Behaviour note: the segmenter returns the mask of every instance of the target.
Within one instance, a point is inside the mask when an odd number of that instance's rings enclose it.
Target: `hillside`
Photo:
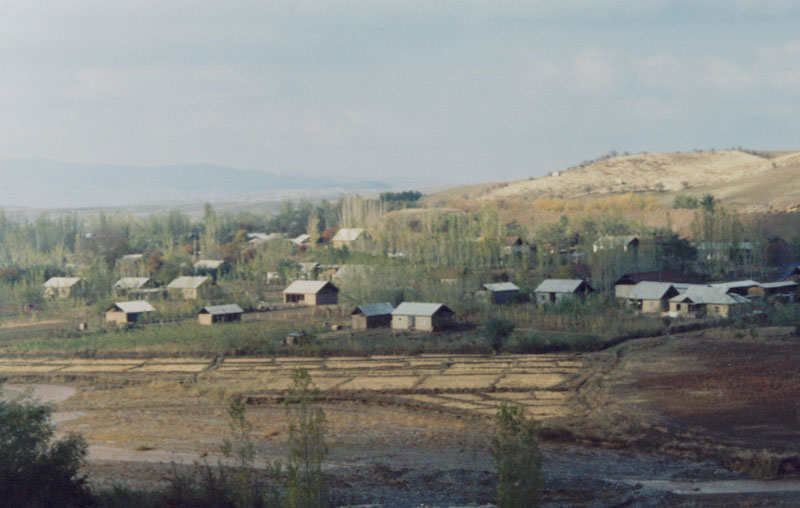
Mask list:
[[[627,155],[603,160],[581,167],[543,177],[513,182],[458,187],[428,196],[426,202],[432,204],[453,204],[460,199],[479,203],[507,201],[516,202],[548,196],[570,199],[622,193],[647,191],[658,192],[664,201],[671,200],[675,193],[698,195],[710,193],[733,206],[749,211],[784,210],[796,209],[800,203],[800,152],[765,152],[761,156],[734,150],[712,152]]]

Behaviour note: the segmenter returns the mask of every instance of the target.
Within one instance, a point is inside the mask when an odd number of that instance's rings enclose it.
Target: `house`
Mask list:
[[[624,274],[613,283],[616,298],[626,299],[629,291],[638,283],[644,281],[676,283],[681,283],[687,280],[686,276],[679,273],[667,270],[655,271],[628,273]]]
[[[713,283],[709,286],[721,289],[728,294],[737,294],[742,296],[746,296],[751,288],[756,288],[760,286],[760,284],[753,280],[744,280],[742,281],[737,281],[721,283]]]
[[[303,331],[288,333],[285,339],[285,344],[289,346],[300,346],[308,344],[311,342],[311,337],[306,331],[302,330]]]
[[[296,303],[304,305],[332,305],[338,303],[338,297],[339,289],[330,282],[326,281],[316,281],[296,280],[283,291],[284,303]]]
[[[141,261],[143,258],[143,254],[139,253],[135,254],[127,254],[122,256],[119,260],[120,262],[129,263],[133,263]]]
[[[507,254],[518,254],[527,253],[531,251],[530,246],[523,241],[521,237],[517,236],[507,236],[504,241],[504,252]]]
[[[231,322],[236,321],[241,321],[243,310],[236,304],[227,304],[223,305],[206,306],[198,312],[198,320],[200,325],[209,325],[217,323]]]
[[[160,292],[155,281],[147,277],[123,277],[116,282],[112,288],[116,296],[126,296],[134,294],[139,295],[152,295]]]
[[[317,279],[319,268],[319,263],[315,262],[299,262],[301,276],[305,279],[312,280]]]
[[[518,286],[511,282],[503,282],[499,283],[488,283],[481,286],[489,293],[489,299],[491,303],[505,303],[512,299],[517,298],[520,292]]]
[[[310,235],[306,234],[302,234],[290,240],[294,244],[299,247],[303,247],[311,245],[310,244]]]
[[[77,289],[81,284],[84,278],[76,277],[52,277],[43,284],[44,290],[44,296],[50,298],[65,298],[73,296],[73,291]]]
[[[205,290],[213,284],[213,280],[208,276],[181,276],[170,282],[167,286],[168,293],[173,297],[187,299],[196,299],[200,298]]]
[[[212,270],[216,270],[220,268],[225,262],[224,260],[219,260],[201,259],[194,263],[194,268],[197,269]]]
[[[379,327],[390,326],[392,321],[392,313],[394,309],[391,303],[386,302],[385,303],[358,305],[352,312],[352,329],[357,330],[369,329]]]
[[[122,325],[137,322],[142,314],[156,311],[150,303],[140,300],[138,301],[117,302],[113,304],[106,310],[105,319],[106,323],[114,323]]]
[[[253,246],[262,245],[273,241],[282,239],[284,237],[279,233],[248,233],[247,235],[248,243]]]
[[[362,228],[340,228],[332,239],[333,248],[342,248],[346,246],[350,247],[355,244],[358,240],[365,238],[364,229]]]
[[[669,312],[669,300],[681,293],[673,284],[665,282],[642,281],[637,284],[628,292],[627,297],[629,302],[642,312],[647,313],[654,313]]]
[[[716,316],[726,318],[737,314],[750,307],[750,300],[736,293],[727,293],[721,288],[699,285],[692,285],[685,292],[678,295],[669,300],[670,314],[675,317],[682,316]]]
[[[431,332],[444,329],[453,325],[454,312],[443,304],[433,303],[403,302],[392,312],[391,328],[395,330],[418,330]]]
[[[735,260],[744,264],[750,264],[755,260],[756,248],[754,242],[745,241],[743,242],[702,242],[697,245],[698,259],[725,261]]]
[[[598,239],[592,246],[593,253],[595,253],[601,250],[621,248],[624,252],[637,252],[640,241],[638,237],[633,235],[617,236],[606,235],[598,238]]]
[[[585,280],[579,279],[545,279],[535,290],[536,300],[537,304],[553,303],[567,297],[574,296],[582,297],[587,293],[595,292]]]
[[[776,282],[760,283],[759,286],[749,288],[747,294],[747,298],[767,298],[778,295],[791,295],[790,301],[793,300],[798,288],[798,282],[792,281],[782,281]]]
[[[788,280],[796,281],[800,281],[800,265],[792,265],[785,270],[781,280],[785,281]]]

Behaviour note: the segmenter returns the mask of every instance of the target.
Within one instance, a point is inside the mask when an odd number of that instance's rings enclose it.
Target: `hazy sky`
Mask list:
[[[139,0],[1,0],[0,5],[0,158],[45,158],[74,162],[152,165],[200,162],[277,172],[293,171],[378,177],[407,176],[456,182],[524,178],[563,168],[610,151],[669,151],[738,146],[777,149],[800,147],[800,1],[709,1],[431,0],[366,1]]]

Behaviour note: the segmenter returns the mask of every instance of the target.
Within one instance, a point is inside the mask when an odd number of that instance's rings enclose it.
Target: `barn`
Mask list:
[[[483,284],[483,288],[488,292],[490,301],[492,303],[505,303],[519,296],[520,292],[519,287],[511,282],[503,282],[499,283],[491,283]]]
[[[403,302],[392,313],[392,317],[391,328],[397,330],[408,330],[437,331],[453,325],[454,312],[445,305],[437,303]]]
[[[581,279],[545,279],[535,290],[536,300],[537,304],[541,304],[554,303],[564,298],[572,296],[582,297],[586,294],[594,291],[588,283]]]
[[[105,321],[108,323],[115,323],[120,325],[137,322],[142,314],[156,311],[149,302],[141,301],[137,301],[117,302],[113,304],[106,310]]]
[[[198,314],[198,322],[202,325],[209,325],[228,322],[241,321],[243,310],[236,304],[225,304],[221,305],[207,306],[200,310]]]
[[[339,289],[330,282],[326,281],[310,281],[298,280],[289,285],[284,291],[283,289],[284,303],[294,303],[313,306],[320,305],[332,305],[338,303],[338,297]]]
[[[392,314],[394,307],[388,302],[383,303],[360,305],[355,308],[352,312],[352,329],[367,329],[388,326],[390,326],[392,319]]]

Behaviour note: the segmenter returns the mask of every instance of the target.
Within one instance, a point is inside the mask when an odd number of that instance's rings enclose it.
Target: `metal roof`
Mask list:
[[[394,308],[391,303],[385,302],[384,303],[370,304],[365,304],[357,306],[355,310],[354,308],[353,314],[360,313],[367,317],[382,315],[392,314]]]
[[[697,285],[689,287],[684,293],[670,299],[671,302],[683,302],[688,300],[696,304],[711,304],[728,305],[746,303],[750,302],[748,298],[735,294],[729,294],[725,293],[724,289],[708,286],[700,286]]]
[[[761,285],[753,280],[744,280],[742,281],[736,281],[721,283],[713,283],[709,285],[712,287],[719,288],[727,290],[738,288],[743,288],[756,287]]]
[[[198,313],[206,313],[214,315],[236,314],[240,314],[244,312],[241,307],[236,304],[224,304],[222,305],[206,306]]]
[[[290,284],[287,288],[283,290],[283,293],[315,294],[321,291],[324,287],[329,286],[338,292],[338,288],[329,282],[327,281],[315,281],[297,280]]]
[[[198,261],[193,265],[197,268],[218,269],[224,262],[224,260],[217,260],[203,259]]]
[[[298,246],[310,240],[310,236],[307,234],[302,234],[290,240]]]
[[[511,282],[503,282],[499,283],[491,283],[483,284],[483,287],[487,290],[491,292],[515,291],[519,291],[519,287]]]
[[[67,288],[71,287],[83,279],[79,277],[52,277],[46,281],[43,285],[44,287],[55,288]]]
[[[177,278],[168,284],[167,289],[197,289],[205,283],[211,280],[209,276],[182,276]]]
[[[114,284],[113,289],[139,289],[143,287],[150,279],[146,277],[124,277],[119,280]]]
[[[562,293],[573,293],[577,291],[581,284],[585,283],[585,281],[581,279],[545,279],[535,290],[535,292]]]
[[[440,311],[438,310],[445,309],[452,313],[453,311],[444,305],[437,303],[404,302],[403,302],[397,308],[392,311],[392,315],[403,315],[426,316],[431,316]]]
[[[672,288],[676,293],[678,291],[673,284],[661,282],[643,281],[636,284],[629,292],[627,296],[628,299],[639,300],[662,300],[669,292]]]
[[[761,283],[760,286],[765,289],[773,289],[786,288],[790,288],[798,286],[798,283],[793,281],[782,281],[778,282]]]
[[[139,300],[139,301],[116,302],[107,310],[111,310],[115,308],[125,313],[135,313],[154,312],[155,308],[148,302]]]
[[[139,260],[143,258],[143,254],[139,253],[140,254],[131,254],[123,255],[120,259],[124,261],[134,261]]]
[[[332,239],[332,241],[346,241],[344,242],[354,241],[358,239],[360,235],[364,232],[364,228],[341,228]]]

